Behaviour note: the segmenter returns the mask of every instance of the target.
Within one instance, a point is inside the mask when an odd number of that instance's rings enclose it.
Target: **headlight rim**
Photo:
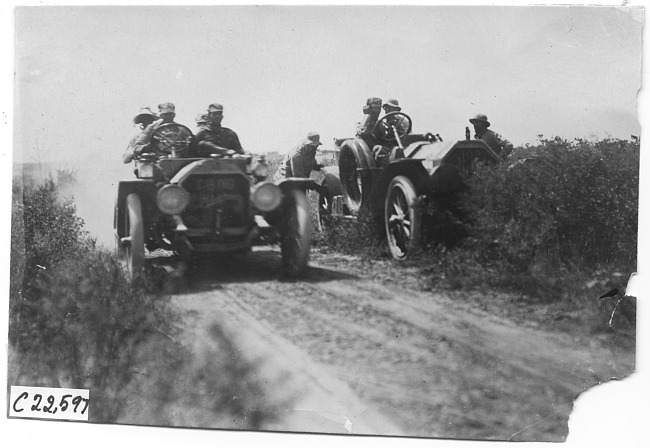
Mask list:
[[[190,198],[189,192],[179,185],[173,184],[166,184],[157,191],[156,201],[158,209],[163,213],[169,215],[177,215],[183,212],[189,204]],[[168,194],[172,191],[176,191],[180,193],[180,204],[173,208],[167,207],[169,203],[165,201],[164,196]]]
[[[251,202],[255,208],[263,212],[270,212],[279,208],[282,202],[282,190],[272,182],[267,181],[255,185],[251,193]],[[259,194],[266,189],[270,189],[272,191],[273,201],[259,201]]]

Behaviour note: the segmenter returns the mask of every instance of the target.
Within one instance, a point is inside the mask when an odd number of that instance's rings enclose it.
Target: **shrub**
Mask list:
[[[133,373],[132,365],[133,347],[152,332],[167,332],[173,317],[164,299],[146,294],[141,288],[131,286],[126,282],[120,265],[110,253],[97,249],[82,227],[83,221],[76,216],[74,204],[69,200],[61,201],[58,196],[59,183],[50,178],[43,185],[23,191],[23,197],[14,197],[12,220],[12,246],[9,338],[12,354],[13,382],[48,387],[88,388],[93,390],[93,420],[114,420],[120,407],[118,391],[127,384]]]
[[[210,340],[202,351],[196,352],[176,339],[179,317],[171,306],[169,297],[153,294],[142,283],[130,284],[126,280],[121,266],[112,253],[96,247],[84,230],[71,200],[60,200],[61,192],[75,183],[74,173],[59,172],[56,180],[50,178],[41,186],[19,185],[15,188],[12,218],[12,246],[9,339],[9,384],[90,389],[92,398],[90,420],[98,421],[188,426],[188,422],[199,426],[257,429],[277,418],[279,408],[289,408],[291,399],[278,395],[268,399],[273,386],[258,375],[256,363],[240,358],[233,340],[215,324],[210,330]]]
[[[495,274],[494,279],[513,283],[545,282],[577,272],[595,272],[599,270],[633,271],[635,267],[637,235],[639,146],[638,142],[607,140],[593,142],[577,139],[571,142],[558,138],[541,141],[539,145],[520,148],[514,156],[495,167],[480,167],[476,175],[471,178],[468,193],[464,196],[463,205],[471,221],[469,227],[470,238],[462,244],[460,257],[491,270]]]
[[[359,255],[363,255],[374,258],[382,255],[382,241],[378,238],[377,224],[371,214],[361,211],[356,219],[350,219],[338,217],[328,217],[328,225],[323,228],[321,232],[316,232],[312,240],[313,245],[327,247],[330,249],[349,254]],[[312,212],[312,217],[317,212],[314,205]]]

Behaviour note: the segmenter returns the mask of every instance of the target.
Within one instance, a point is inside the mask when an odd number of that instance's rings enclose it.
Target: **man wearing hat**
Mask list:
[[[138,129],[138,133],[134,135],[127,146],[127,148],[123,156],[123,163],[130,163],[133,159],[134,151],[135,147],[135,143],[142,134],[143,130],[152,123],[160,117],[153,113],[149,107],[142,107],[139,112],[133,119],[134,125],[137,125]]]
[[[385,113],[387,114],[393,112],[397,112],[401,111],[398,100],[394,99],[390,99],[385,103],[384,103],[382,107]]]
[[[224,154],[229,150],[233,150],[241,154],[245,154],[237,134],[231,129],[221,126],[223,115],[223,105],[217,103],[209,104],[208,111],[208,120],[207,125],[198,132],[196,138],[197,145],[196,149],[198,157],[208,157],[212,154]]]
[[[168,123],[174,123],[175,113],[175,105],[172,103],[162,103],[158,105],[160,119],[155,121],[146,127],[136,140],[133,146],[132,156],[138,156],[144,152],[156,152],[155,148],[151,148],[150,145],[153,134],[161,125]],[[127,163],[125,157],[125,163]]]
[[[468,120],[473,125],[475,132],[475,139],[479,139],[485,141],[492,150],[498,155],[502,157],[508,156],[513,150],[513,145],[507,140],[497,133],[489,129],[490,123],[486,115],[482,114],[478,114]]]
[[[318,146],[322,145],[319,134],[311,131],[304,140],[294,148],[286,154],[274,176],[274,180],[280,180],[284,178],[294,177],[309,178],[312,170],[316,171],[320,171],[322,165],[316,163],[316,151]]]
[[[209,114],[207,111],[199,114],[196,118],[196,128],[197,126],[196,134],[197,134],[202,131],[208,129],[209,118]]]
[[[410,125],[410,122],[405,117],[401,116],[401,119],[399,118],[389,121],[387,124],[397,126],[399,135],[404,135],[408,133]],[[389,99],[382,107],[386,115],[393,112],[400,112],[401,110],[398,100],[394,99]]]

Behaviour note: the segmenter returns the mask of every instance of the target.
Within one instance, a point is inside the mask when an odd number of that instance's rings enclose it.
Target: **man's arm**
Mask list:
[[[229,135],[229,143],[230,149],[234,150],[241,154],[245,153],[239,140],[238,136],[235,131],[230,130]]]
[[[146,127],[140,135],[136,139],[133,145],[133,150],[132,152],[133,156],[138,156],[144,152],[148,151],[152,136],[154,132],[158,128],[157,124],[163,120],[158,121],[153,123]]]
[[[211,154],[227,155],[228,151],[232,151],[228,148],[223,147],[206,140],[203,140],[198,143],[197,147],[199,151],[200,157],[207,157]]]
[[[123,163],[127,164],[133,161],[133,148],[129,145],[123,155]]]
[[[504,157],[510,155],[513,151],[513,147],[512,143],[505,139],[499,134],[495,134],[496,139],[502,149],[502,153]]]
[[[126,164],[130,163],[133,159],[134,153],[134,144],[137,139],[139,135],[140,134],[133,136],[131,140],[127,146],[125,153],[123,155],[123,162]]]

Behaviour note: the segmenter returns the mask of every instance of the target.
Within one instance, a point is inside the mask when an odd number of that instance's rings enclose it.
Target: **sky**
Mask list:
[[[51,0],[12,0],[0,3],[2,107],[0,111],[0,182],[3,193],[0,204],[6,230],[10,219],[12,162],[118,160],[135,130],[130,122],[140,107],[170,101],[177,103],[178,121],[192,126],[195,116],[212,101],[225,104],[224,125],[236,130],[248,151],[287,151],[313,129],[320,132],[327,148],[332,138],[351,136],[366,97],[397,98],[413,120],[415,131],[434,131],[448,140],[463,138],[467,119],[478,112],[488,114],[493,128],[517,144],[536,141],[537,135],[571,137],[637,136],[649,121],[647,92],[640,91],[639,119],[635,102],[642,75],[647,84],[647,44],[641,53],[641,25],[627,9],[526,7],[502,10],[467,7],[448,9],[398,6],[387,8],[250,8],[245,9],[177,8],[131,9],[88,7],[60,9],[32,8],[18,13],[13,23],[14,5],[49,6]],[[256,445],[291,447],[340,445],[344,447],[447,447],[484,446],[479,442],[293,435],[264,433],[175,430],[119,425],[90,425],[12,420],[0,417],[3,435],[14,442],[29,434],[30,443],[52,446],[83,446],[90,440],[97,446],[173,446]],[[638,372],[628,379],[599,386],[577,399],[566,447],[640,446],[640,439],[648,440],[647,419],[649,356],[639,357]],[[639,227],[645,230],[650,224],[648,208],[647,139],[641,139],[642,166]],[[639,271],[645,279],[650,265],[648,231],[639,233]],[[8,268],[9,230],[0,234],[1,265]],[[639,354],[647,353],[648,326],[638,326]],[[0,346],[6,347],[7,320],[0,310]],[[0,383],[5,380],[5,349],[0,354]],[[463,3],[513,3],[505,0],[470,0]],[[4,275],[0,287],[8,292],[8,275]],[[638,310],[648,322],[647,306]],[[627,4],[642,5],[645,0],[629,0]],[[617,3],[610,0],[593,0],[588,3]],[[86,3],[82,1],[60,0],[56,3]]]
[[[638,9],[582,7],[316,6],[286,6],[26,7],[16,9],[15,36],[15,133],[14,160],[27,162],[60,160],[119,159],[135,130],[131,121],[141,107],[169,101],[176,105],[177,121],[194,129],[196,116],[214,101],[225,105],[223,125],[236,131],[245,149],[254,153],[289,151],[311,131],[320,132],[325,149],[332,147],[332,139],[353,135],[367,97],[396,98],[412,119],[414,132],[436,132],[447,140],[463,139],[469,116],[486,113],[494,129],[515,144],[535,143],[538,135],[589,138],[628,138],[641,132],[636,114],[636,97],[641,81],[641,14]]]

